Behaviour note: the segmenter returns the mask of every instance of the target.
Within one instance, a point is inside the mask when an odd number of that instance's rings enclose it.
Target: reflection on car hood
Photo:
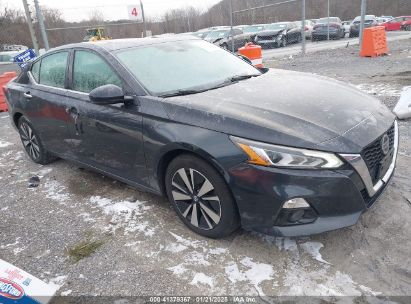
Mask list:
[[[291,146],[325,150],[336,152],[357,153],[366,145],[385,132],[394,121],[394,117],[388,109],[377,100],[353,87],[325,77],[304,73],[281,70],[270,70],[266,74],[228,86],[193,95],[181,96],[164,99],[164,107],[170,119],[180,122],[198,126],[229,134],[260,141]]]

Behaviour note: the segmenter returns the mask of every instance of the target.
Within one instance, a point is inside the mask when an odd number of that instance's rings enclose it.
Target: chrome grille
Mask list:
[[[390,140],[390,152],[394,147],[395,131],[394,124],[389,130],[374,141],[366,147],[365,147],[361,153],[361,155],[365,162],[370,173],[371,178],[374,184],[378,181],[378,173],[379,165],[385,156],[382,150],[381,144],[381,140],[384,135],[387,134]]]

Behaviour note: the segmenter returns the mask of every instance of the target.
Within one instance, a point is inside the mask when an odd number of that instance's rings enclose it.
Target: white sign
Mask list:
[[[130,20],[137,21],[143,21],[142,11],[141,4],[140,2],[140,4],[132,5],[127,6],[128,15]]]
[[[13,265],[1,260],[0,261],[0,303],[7,303],[44,304],[48,303],[60,286],[52,284],[47,284]]]

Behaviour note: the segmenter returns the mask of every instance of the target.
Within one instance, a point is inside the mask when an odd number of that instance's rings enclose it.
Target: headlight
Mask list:
[[[343,165],[343,161],[333,153],[302,149],[261,143],[232,136],[229,138],[246,153],[249,158],[248,163],[265,166],[271,166],[285,168],[314,169],[323,169],[338,168]]]

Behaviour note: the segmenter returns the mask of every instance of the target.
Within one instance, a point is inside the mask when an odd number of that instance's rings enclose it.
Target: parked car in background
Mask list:
[[[305,34],[306,39],[311,39],[312,35],[313,28],[315,24],[314,22],[310,20],[306,20],[305,25],[305,30],[304,28]],[[300,22],[301,24],[301,21]]]
[[[403,22],[410,20],[411,20],[411,16],[400,16],[402,17],[397,17],[387,22],[382,24],[382,26],[384,26],[386,31],[397,31],[401,30],[401,26]]]
[[[277,69],[259,70],[235,56],[198,38],[186,34],[158,38],[124,39],[66,45],[51,50],[28,65],[19,77],[9,83],[5,89],[11,124],[18,130],[24,150],[34,163],[45,165],[59,157],[66,159],[83,168],[89,168],[142,190],[166,196],[181,220],[188,228],[203,236],[215,238],[227,236],[241,226],[246,229],[281,236],[307,235],[354,225],[363,213],[373,205],[389,183],[395,169],[398,149],[398,127],[393,114],[377,99],[336,80],[311,74]]]
[[[199,38],[203,39],[212,31],[210,30],[202,30],[198,31],[192,34],[195,36]]]
[[[407,20],[402,22],[401,26],[401,30],[407,31],[411,31],[411,18]]]
[[[266,28],[267,24],[258,24],[256,25],[252,25],[248,26],[243,29],[244,34],[248,34],[249,35],[251,40],[254,41],[255,38],[257,34],[265,30],[265,26]]]
[[[301,33],[301,29],[297,26],[295,22],[281,22],[277,23],[269,24],[265,26],[265,30],[256,35],[254,42],[264,48],[283,47],[290,43],[296,43],[301,42],[302,38]]]
[[[391,20],[392,18],[381,17],[377,17],[377,21],[378,25],[381,25]]]
[[[344,33],[347,34],[350,32],[350,28],[352,21],[353,20],[348,20],[350,21],[343,21],[342,24],[344,29]]]
[[[327,39],[328,33],[329,30],[329,35],[330,39],[339,39],[344,37],[345,35],[344,26],[343,28],[342,22],[339,17],[326,17],[324,18],[320,18],[314,26],[313,28],[312,35],[312,41],[320,40],[323,39]]]
[[[244,46],[248,42],[252,42],[252,39],[249,34],[244,34],[242,30],[235,28],[231,31],[231,28],[227,27],[219,30],[211,31],[204,39],[207,41],[217,45],[227,50],[232,50],[232,44],[234,44],[234,51],[236,51],[240,48]]]
[[[359,36],[361,20],[361,16],[357,16],[353,21],[350,27],[349,38],[357,37]],[[364,21],[364,28],[368,28],[370,27],[377,26],[378,25],[377,18],[373,15],[366,15]]]
[[[11,64],[9,63],[14,62],[14,57],[18,55],[21,52],[17,51],[3,51],[5,52],[0,52],[0,64]]]

